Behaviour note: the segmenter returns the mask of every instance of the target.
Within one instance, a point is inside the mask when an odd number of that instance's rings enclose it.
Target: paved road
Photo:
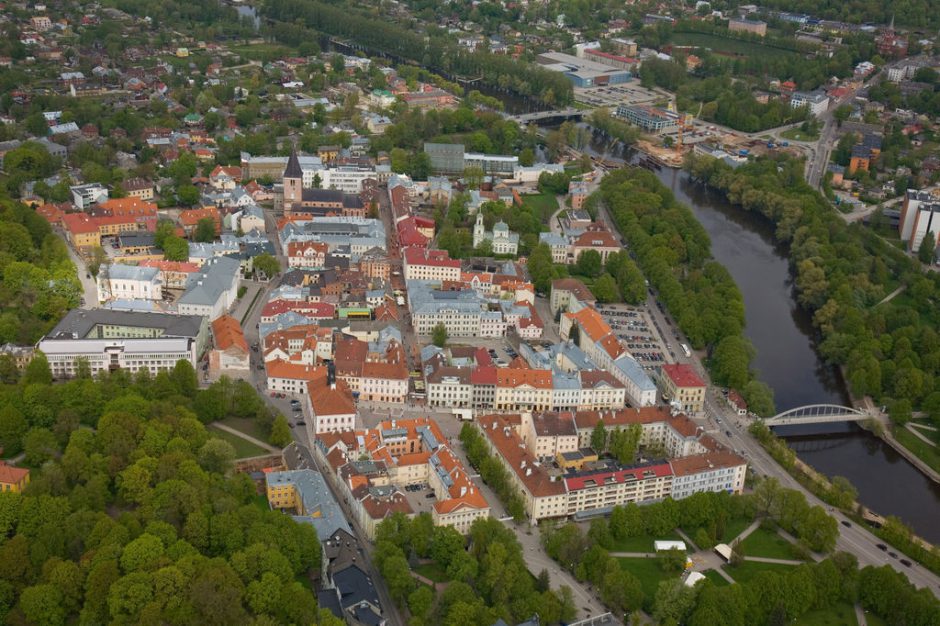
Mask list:
[[[61,229],[55,227],[54,231],[63,241],[68,251],[69,257],[76,266],[77,274],[82,286],[84,302],[86,307],[93,308],[98,307],[97,288],[96,281],[90,276],[84,261],[73,248],[66,239]]]

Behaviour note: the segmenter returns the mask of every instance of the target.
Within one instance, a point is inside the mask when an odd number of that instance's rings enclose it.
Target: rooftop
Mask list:
[[[124,312],[100,309],[74,309],[69,311],[54,329],[48,334],[46,338],[87,338],[99,326],[143,328],[157,329],[162,331],[161,335],[165,337],[181,337],[194,338],[199,334],[204,318],[196,315],[180,315],[161,313]]]

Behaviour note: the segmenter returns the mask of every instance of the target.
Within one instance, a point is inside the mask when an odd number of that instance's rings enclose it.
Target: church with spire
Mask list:
[[[367,212],[366,205],[358,194],[348,194],[335,189],[305,188],[303,184],[303,172],[295,149],[292,150],[283,174],[283,208],[285,216],[304,214],[312,216],[334,216],[365,217]]]

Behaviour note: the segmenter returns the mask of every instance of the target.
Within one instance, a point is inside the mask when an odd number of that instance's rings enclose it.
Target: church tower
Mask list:
[[[473,236],[473,247],[476,249],[485,238],[485,227],[483,219],[482,211],[477,213]]]
[[[292,149],[286,168],[283,174],[283,194],[285,211],[290,213],[290,208],[296,203],[298,204],[302,202],[302,183],[303,173],[297,156],[296,149]]]

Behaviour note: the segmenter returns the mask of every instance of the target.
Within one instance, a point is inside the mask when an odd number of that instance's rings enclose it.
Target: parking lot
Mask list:
[[[629,105],[650,104],[664,99],[662,95],[642,87],[636,82],[600,87],[580,88],[575,88],[575,100],[593,106],[614,108],[621,104]]]
[[[646,306],[631,306],[620,304],[599,305],[597,309],[614,332],[624,343],[636,360],[647,369],[652,369],[666,363],[672,363],[676,361],[676,355],[668,349]]]

